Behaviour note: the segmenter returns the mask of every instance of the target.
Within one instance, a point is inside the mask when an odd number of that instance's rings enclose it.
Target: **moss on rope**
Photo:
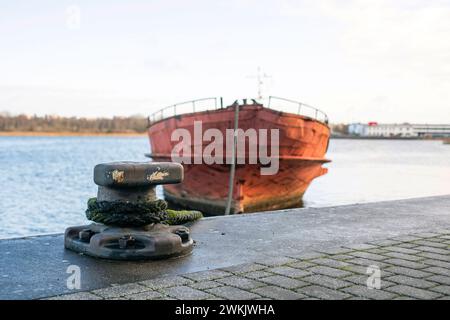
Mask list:
[[[177,211],[167,209],[167,202],[163,200],[158,200],[150,202],[146,202],[130,203],[118,201],[97,201],[97,198],[92,198],[88,200],[88,207],[86,211],[86,217],[90,220],[99,223],[122,227],[138,227],[153,223],[180,224],[200,219],[204,216],[198,211]]]
[[[175,225],[182,224],[193,221],[201,219],[203,216],[201,212],[199,211],[195,211],[183,210],[179,211],[167,209],[167,218],[166,222],[170,225]]]

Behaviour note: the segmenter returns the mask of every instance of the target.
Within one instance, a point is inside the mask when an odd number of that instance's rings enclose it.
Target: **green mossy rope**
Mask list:
[[[163,200],[158,200],[150,202],[128,203],[117,201],[110,202],[106,201],[97,201],[97,198],[92,198],[88,200],[88,208],[86,211],[86,218],[92,221],[108,225],[123,227],[137,227],[147,225],[153,223],[164,223],[172,225],[181,224],[202,218],[204,216],[198,211],[177,211],[167,209],[167,203]]]
[[[180,211],[172,210],[168,209],[167,212],[168,217],[167,218],[166,223],[170,225],[177,225],[201,219],[203,216],[201,212],[199,211],[192,211],[184,210]]]

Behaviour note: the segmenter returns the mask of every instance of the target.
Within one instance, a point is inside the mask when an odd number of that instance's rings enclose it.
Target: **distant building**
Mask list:
[[[367,129],[368,125],[360,123],[353,123],[348,125],[348,134],[352,135],[363,136],[367,136]]]
[[[376,122],[370,122],[367,124],[355,123],[349,125],[348,133],[351,135],[374,137],[450,137],[450,124],[411,124],[407,123],[399,124],[379,124]]]
[[[436,125],[417,124],[413,125],[413,127],[414,132],[419,136],[424,136],[443,137],[450,137],[450,125]]]
[[[413,130],[413,125],[406,123],[402,124],[382,124],[368,125],[367,130],[367,135],[370,136],[393,137],[412,137],[417,136]]]

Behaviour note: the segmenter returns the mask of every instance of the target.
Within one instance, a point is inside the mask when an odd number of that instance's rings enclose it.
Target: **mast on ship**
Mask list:
[[[264,79],[267,79],[272,77],[266,74],[267,73],[262,72],[261,67],[258,66],[257,69],[257,74],[254,76],[249,76],[249,78],[257,79],[257,89],[258,94],[257,99],[259,100],[263,99],[263,91]]]

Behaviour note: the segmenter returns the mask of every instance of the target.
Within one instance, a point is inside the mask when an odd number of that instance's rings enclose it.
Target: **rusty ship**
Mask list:
[[[324,157],[329,145],[330,131],[327,114],[318,109],[297,101],[272,96],[264,103],[251,99],[244,99],[224,107],[222,98],[210,98],[194,100],[169,106],[158,111],[150,116],[148,130],[151,153],[147,155],[156,161],[173,161],[173,152],[179,141],[173,138],[173,132],[179,128],[193,136],[200,130],[202,135],[209,129],[219,130],[225,136],[227,130],[278,129],[279,137],[276,143],[269,139],[265,142],[258,140],[259,147],[266,143],[271,151],[275,146],[278,153],[278,169],[275,174],[263,175],[261,170],[267,163],[246,161],[256,149],[252,149],[250,140],[243,155],[236,154],[236,145],[221,152],[224,160],[213,163],[190,161],[183,162],[184,172],[184,182],[180,184],[164,185],[164,195],[166,200],[180,207],[200,210],[207,215],[219,215],[233,213],[244,213],[298,207],[302,205],[302,197],[313,179],[325,174],[328,170],[321,165],[330,161]],[[192,159],[203,157],[197,153],[211,143],[202,139],[201,141],[184,142]],[[200,129],[195,125],[201,121]]]

